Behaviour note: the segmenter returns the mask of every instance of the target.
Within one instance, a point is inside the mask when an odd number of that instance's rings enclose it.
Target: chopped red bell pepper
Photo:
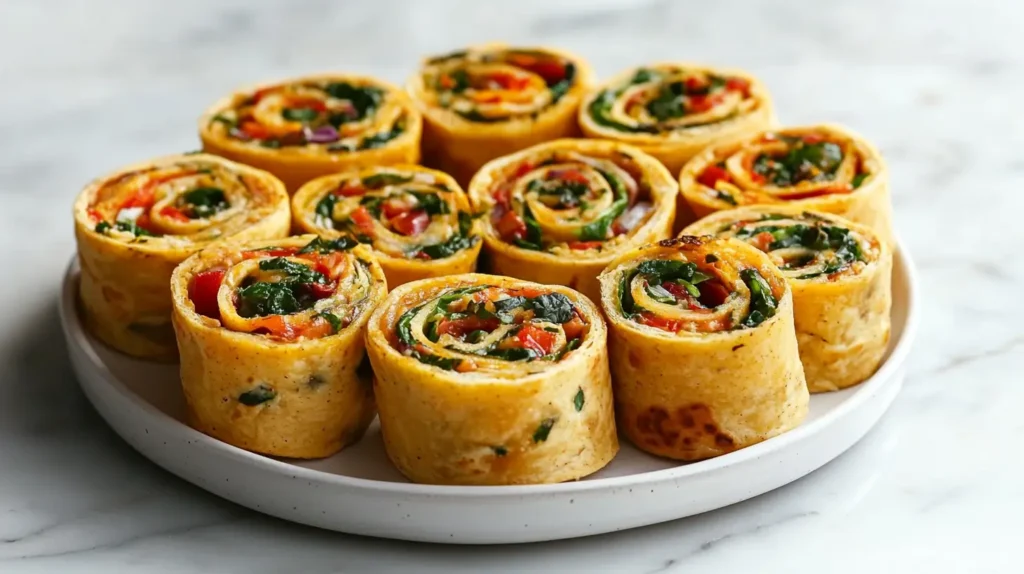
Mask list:
[[[360,206],[351,212],[350,218],[356,225],[356,226],[365,231],[372,231],[374,219],[373,218],[364,206]]]
[[[708,167],[698,176],[697,181],[702,185],[714,189],[718,181],[724,181],[729,182],[731,181],[729,173],[723,168],[713,165]]]
[[[497,223],[496,228],[502,240],[511,241],[525,237],[527,228],[524,220],[513,211],[507,211]]]
[[[160,210],[160,214],[165,217],[179,221],[186,222],[190,220],[188,216],[186,215],[180,210],[173,206],[168,205],[164,207]]]
[[[390,220],[391,226],[399,233],[406,236],[412,236],[420,234],[426,229],[430,222],[430,217],[425,210],[417,210],[413,211],[408,211]]]
[[[734,91],[743,93],[745,95],[749,93],[750,85],[750,81],[737,77],[732,77],[727,80],[725,86],[727,91]]]
[[[217,299],[220,286],[226,270],[214,268],[198,273],[192,279],[189,285],[188,292],[194,308],[197,313],[212,318],[219,318],[219,308]]]
[[[599,241],[572,241],[567,244],[570,249],[575,250],[587,250],[597,248],[603,245],[603,242]]]
[[[437,330],[439,335],[448,334],[457,337],[461,337],[473,331],[480,330],[490,332],[497,328],[500,323],[498,319],[494,318],[483,319],[474,315],[472,315],[459,319],[453,320],[443,319],[439,322]]]
[[[542,356],[550,353],[555,341],[555,334],[544,330],[543,328],[530,324],[526,324],[517,332],[516,337],[519,347],[530,349]]]

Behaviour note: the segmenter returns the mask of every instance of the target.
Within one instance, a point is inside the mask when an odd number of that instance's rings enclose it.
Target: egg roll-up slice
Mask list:
[[[700,218],[716,211],[756,204],[789,204],[804,209],[836,214],[873,228],[883,240],[892,245],[891,212],[887,169],[879,152],[859,135],[836,125],[802,126],[762,132],[731,142],[709,147],[691,160],[680,173],[681,200],[685,201],[696,217]]]
[[[368,351],[376,378],[374,385],[387,455],[407,478],[420,483],[481,485],[551,483],[579,479],[604,467],[618,452],[606,345],[606,328],[596,306],[573,290],[491,275],[469,274],[411,282],[394,290],[371,317],[367,332]]]
[[[579,109],[579,123],[585,136],[614,140],[639,147],[665,164],[674,175],[678,174],[685,162],[713,142],[767,129],[774,124],[774,112],[770,96],[761,82],[745,72],[684,63],[662,63],[631,69],[618,75],[587,96]]]
[[[809,397],[795,337],[792,294],[784,278],[766,255],[739,240],[684,236],[635,249],[619,256],[600,277],[603,309],[610,323],[609,341],[618,428],[638,447],[653,454],[686,461],[699,460],[724,454],[762,441],[798,426],[807,414]]]
[[[304,185],[292,199],[294,226],[303,232],[314,233],[330,238],[349,237],[373,247],[374,254],[384,271],[390,288],[415,280],[474,271],[480,248],[480,224],[472,215],[467,197],[458,184],[447,174],[419,166],[404,165],[388,167],[372,167],[360,171],[321,177]]]
[[[270,171],[285,183],[290,193],[294,193],[301,185],[314,178],[344,170],[367,166],[418,162],[422,119],[407,95],[397,87],[377,79],[353,75],[324,74],[301,77],[240,90],[213,104],[199,120],[199,132],[205,151],[216,154]]]
[[[214,156],[197,154],[168,156],[129,166],[89,183],[78,196],[74,205],[75,232],[80,266],[79,295],[84,322],[89,332],[118,351],[141,358],[172,362],[178,354],[170,322],[171,304],[169,282],[174,266],[213,241],[223,239],[261,239],[287,236],[290,220],[288,197],[281,182],[270,174]]]
[[[841,389],[862,382],[878,368],[886,349],[890,334],[891,282],[892,256],[890,248],[869,228],[830,214],[805,211],[796,206],[762,205],[717,212],[686,228],[684,234],[698,235],[707,234],[740,239],[767,253],[788,281],[793,294],[796,336],[809,390],[813,393]]]
[[[489,44],[427,59],[417,74],[409,80],[408,90],[424,115],[423,151],[425,164],[451,174],[464,186],[486,161],[548,140],[579,135],[575,113],[591,77],[590,67],[578,56],[548,48],[509,47],[501,44]]]
[[[313,235],[278,240],[214,245],[187,260],[174,271],[171,282],[174,305],[173,321],[181,356],[181,382],[190,426],[222,441],[244,449],[270,455],[299,458],[327,457],[359,439],[375,415],[371,376],[362,333],[373,308],[382,301],[387,290],[383,272],[365,248],[345,238],[330,240]]]
[[[490,272],[543,283],[565,285],[578,290],[596,302],[601,298],[597,277],[616,255],[634,246],[670,237],[675,209],[676,184],[664,166],[636,148],[610,141],[567,139],[542,144],[490,162],[474,178],[468,191],[476,212],[484,213],[484,246]]]

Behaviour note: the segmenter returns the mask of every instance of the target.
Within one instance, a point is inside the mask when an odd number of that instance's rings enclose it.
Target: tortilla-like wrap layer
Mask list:
[[[481,246],[480,233],[481,225],[473,215],[467,196],[452,177],[442,172],[415,165],[398,165],[387,167],[371,167],[358,171],[321,177],[304,185],[292,199],[292,212],[295,228],[304,233],[314,233],[329,238],[344,236],[367,242],[384,271],[390,288],[419,279],[474,272]]]
[[[490,160],[549,140],[580,135],[576,117],[577,108],[591,81],[592,73],[588,64],[579,57],[564,51],[547,48],[510,47],[503,44],[486,44],[425,60],[417,74],[409,80],[407,89],[424,116],[423,148],[424,164],[452,174],[461,185],[466,185],[478,169]]]
[[[712,143],[764,130],[775,125],[775,115],[771,98],[765,86],[755,77],[741,70],[715,68],[697,64],[672,62],[638,67],[623,72],[590,93],[583,101],[578,111],[580,128],[587,137],[609,139],[636,146],[661,161],[675,177],[687,161]]]
[[[173,321],[181,356],[181,381],[191,427],[239,448],[270,455],[297,458],[328,457],[361,437],[375,414],[371,372],[366,357],[363,333],[372,309],[383,300],[387,290],[383,272],[364,246],[329,246],[316,236],[306,235],[273,241],[229,242],[210,247],[185,261],[174,272],[171,283],[174,305]],[[285,313],[277,312],[282,299],[251,297],[262,286],[289,282],[288,270],[298,270],[323,282],[298,285],[289,291],[298,298],[298,306]],[[321,249],[302,249],[313,244]]]
[[[470,274],[417,281],[394,289],[369,320],[366,343],[375,375],[375,389],[386,450],[390,459],[407,478],[420,483],[482,485],[552,483],[578,479],[604,467],[618,452],[604,324],[597,307],[578,293],[563,287],[541,285],[500,276]]]
[[[793,205],[759,205],[715,213],[686,228],[683,233],[693,235],[711,234],[720,237],[737,237],[766,252],[787,279],[793,294],[796,336],[809,390],[813,393],[842,389],[861,382],[873,374],[882,361],[890,336],[892,251],[872,229],[834,215],[806,211]]]
[[[824,124],[765,131],[736,140],[711,146],[693,158],[680,173],[680,201],[686,203],[697,220],[715,211],[756,204],[792,204],[802,209],[832,213],[873,228],[890,246],[894,245],[887,167],[879,151],[861,136],[841,126]]]
[[[243,88],[223,98],[208,108],[199,120],[198,127],[204,151],[267,170],[281,179],[291,194],[311,179],[345,170],[375,165],[414,164],[419,162],[422,117],[404,91],[389,83],[375,78],[346,74],[318,74]]]
[[[609,345],[613,377],[618,427],[636,446],[652,454],[688,461],[718,456],[765,440],[798,426],[807,414],[809,397],[798,353],[793,320],[792,296],[785,280],[766,255],[739,240],[686,236],[642,247],[619,256],[601,276],[603,310],[610,323]]]
[[[288,197],[282,183],[271,174],[214,156],[197,154],[168,156],[128,166],[93,181],[82,190],[74,204],[75,233],[80,265],[79,299],[85,325],[92,334],[118,351],[141,358],[172,362],[178,355],[170,320],[171,308],[169,280],[176,265],[211,242],[223,239],[261,239],[287,236],[290,220]]]
[[[564,285],[577,290],[597,302],[601,298],[597,276],[619,253],[642,244],[670,237],[675,213],[677,188],[669,171],[652,157],[629,145],[603,140],[565,139],[541,144],[488,163],[473,179],[469,188],[470,201],[478,213],[483,213],[483,226],[485,261],[489,272],[542,283]]]

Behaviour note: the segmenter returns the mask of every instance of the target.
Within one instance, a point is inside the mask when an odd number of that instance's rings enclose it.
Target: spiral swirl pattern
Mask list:
[[[97,189],[89,202],[87,214],[95,232],[119,241],[177,248],[219,239],[241,231],[280,207],[280,201],[286,197],[280,183],[264,174],[211,156],[193,155],[165,159],[139,169],[123,172],[107,181]]]
[[[428,60],[420,73],[423,90],[421,96],[428,106],[449,110],[469,122],[492,123],[533,116],[555,104],[578,84],[577,67],[570,59],[555,53],[537,49],[510,49],[495,47],[482,47],[453,53]]]
[[[758,260],[728,240],[683,236],[676,239],[663,241],[645,248],[641,257],[618,266],[614,270],[616,312],[638,324],[670,332],[710,333],[754,327],[774,316],[780,299],[786,290],[784,281],[773,269],[763,269]]]

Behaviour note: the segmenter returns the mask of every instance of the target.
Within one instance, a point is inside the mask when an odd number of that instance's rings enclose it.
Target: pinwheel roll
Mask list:
[[[375,388],[386,452],[402,474],[416,482],[440,484],[525,484],[570,481],[588,475],[605,466],[618,451],[605,338],[606,328],[596,306],[573,290],[482,274],[468,274],[413,282],[395,289],[371,317],[367,333],[368,351],[375,375]]]
[[[304,183],[317,177],[363,166],[418,163],[422,118],[406,94],[398,88],[380,80],[352,75],[318,75],[292,79],[242,90],[222,99],[209,108],[199,121],[199,133],[206,151],[267,170],[279,177],[292,194]]]
[[[590,68],[582,59],[568,53],[545,48],[515,48],[497,44],[490,44],[427,59],[409,83],[409,91],[423,113],[425,120],[423,143],[424,163],[453,175],[461,184],[466,185],[475,172],[487,161],[548,140],[577,135],[576,111],[591,76]]]
[[[691,160],[680,173],[681,197],[699,219],[715,211],[754,204],[791,204],[803,209],[833,213],[872,228],[892,246],[891,209],[888,186],[888,173],[881,155],[872,145],[858,135],[838,126],[819,125],[761,132],[739,140],[710,147]]]
[[[288,198],[282,183],[270,174],[214,156],[195,154],[170,156],[132,165],[90,183],[78,196],[74,205],[75,230],[80,267],[79,295],[84,322],[91,333],[116,350],[141,358],[170,361],[178,355],[171,323],[171,300],[168,282],[176,265],[214,240],[286,237],[290,221]]]
[[[784,278],[766,255],[739,240],[684,236],[635,249],[618,257],[600,277],[603,309],[610,323],[609,343],[619,429],[638,447],[653,454],[688,461],[713,457],[763,441],[798,426],[807,414],[809,398],[794,331],[792,295]]]
[[[775,121],[772,103],[766,88],[754,77],[742,71],[719,69],[685,63],[665,63],[631,69],[617,76],[587,96],[579,110],[579,123],[586,136],[614,140],[637,146],[666,165],[673,175],[678,174],[686,161],[715,141],[740,136],[769,128]]]
[[[361,171],[321,177],[304,185],[292,199],[295,228],[331,238],[346,236],[371,246],[385,273],[390,288],[415,280],[474,271],[480,248],[480,225],[471,213],[467,197],[453,178],[441,172],[417,166],[405,165],[389,167],[372,167]]]
[[[804,211],[795,206],[762,205],[717,212],[684,229],[685,234],[709,234],[740,239],[767,253],[788,281],[793,294],[795,325],[800,355],[810,393],[836,390],[862,382],[876,370],[882,359],[890,336],[891,281],[892,255],[890,248],[869,228],[833,215]]]
[[[597,276],[617,254],[634,246],[670,237],[675,208],[676,185],[668,171],[653,158],[635,148],[610,141],[567,139],[542,144],[490,162],[474,178],[468,191],[476,212],[484,212],[484,241],[490,272],[544,283],[566,285],[581,292],[596,302],[601,298]]]
[[[299,458],[325,458],[359,439],[375,415],[371,376],[362,333],[372,309],[383,300],[387,290],[383,272],[364,247],[346,239],[327,240],[311,234],[274,241],[230,242],[212,246],[187,260],[175,269],[171,282],[174,305],[173,322],[181,356],[181,381],[190,425],[215,438],[244,449],[270,455]]]

